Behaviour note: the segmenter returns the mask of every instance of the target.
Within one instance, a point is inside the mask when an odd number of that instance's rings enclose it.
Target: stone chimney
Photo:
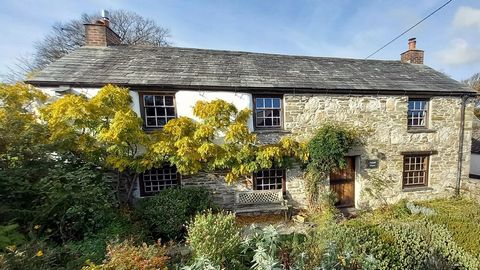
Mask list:
[[[85,46],[91,46],[102,47],[120,45],[121,41],[120,38],[109,26],[110,21],[108,17],[108,12],[103,10],[102,13],[102,18],[98,20],[93,23],[85,24]]]
[[[416,47],[416,38],[410,38],[408,41],[408,50],[401,54],[401,61],[402,63],[423,64],[424,60],[424,51],[422,50],[417,50]]]

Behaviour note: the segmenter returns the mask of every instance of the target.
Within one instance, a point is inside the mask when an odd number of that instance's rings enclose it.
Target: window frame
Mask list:
[[[429,121],[430,115],[430,104],[431,99],[427,97],[409,97],[407,101],[407,129],[412,130],[424,129],[428,129],[429,128],[430,120]],[[412,100],[412,102],[417,101],[423,101],[427,104],[425,104],[425,108],[424,125],[418,126],[414,126],[409,124],[409,111],[410,113],[409,105]]]
[[[430,160],[431,156],[429,153],[419,152],[417,153],[407,153],[403,155],[402,184],[402,189],[404,190],[427,187],[429,186],[430,166]],[[422,170],[415,170],[407,171],[407,166],[406,159],[409,158],[425,158],[424,163],[424,169]],[[408,173],[416,173],[420,172],[424,172],[425,174],[423,183],[413,184],[408,184],[407,181],[408,177],[407,176]]]
[[[178,118],[176,101],[176,97],[174,92],[138,92],[139,97],[140,111],[141,117],[143,121],[143,126],[144,130],[150,131],[151,130],[158,130],[163,128],[163,126],[147,126],[147,116],[145,111],[144,96],[172,96],[173,98],[174,118]]]
[[[281,94],[254,94],[256,95],[252,95],[253,103],[253,122],[254,130],[283,130],[284,126],[284,102],[283,95]],[[257,98],[279,98],[280,100],[280,125],[278,126],[257,126]]]
[[[153,196],[165,189],[168,188],[180,188],[181,186],[181,174],[176,170],[176,180],[177,184],[175,185],[168,186],[163,189],[153,192],[147,192],[145,189],[145,185],[143,177],[144,176],[144,172],[140,173],[138,177],[139,189],[140,197],[148,197]],[[164,165],[161,169],[164,169],[167,167],[171,168],[175,168],[175,166]],[[160,169],[161,168],[153,168],[149,170],[157,169],[156,170]]]
[[[271,170],[278,170],[282,171],[282,176],[281,185],[282,185],[281,189],[283,194],[285,195],[286,193],[286,169],[284,168],[272,168],[268,169],[260,170],[258,171],[253,173],[252,179],[253,181],[252,186],[254,191],[255,190],[277,190],[275,191],[281,190],[276,188],[274,189],[258,189],[257,184],[257,174],[262,171]]]

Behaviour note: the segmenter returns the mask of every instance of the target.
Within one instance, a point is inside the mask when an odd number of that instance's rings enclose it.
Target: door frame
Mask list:
[[[359,177],[360,175],[358,173],[360,165],[360,156],[358,155],[347,155],[344,157],[352,159],[353,173],[353,178],[354,176],[353,183],[353,194],[352,192],[353,200],[353,204],[350,206],[335,206],[338,208],[357,208],[357,199],[358,199],[360,195]],[[330,173],[329,175],[329,189],[331,190],[332,185],[330,177]]]

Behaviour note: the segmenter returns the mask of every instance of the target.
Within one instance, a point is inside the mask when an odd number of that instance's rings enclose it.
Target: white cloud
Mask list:
[[[438,56],[442,62],[449,65],[453,65],[457,66],[460,65],[473,63],[480,60],[480,48],[472,47],[466,40],[462,39],[455,39],[450,42],[448,47],[438,53]]]
[[[453,22],[453,26],[457,28],[465,28],[472,27],[476,28],[480,30],[480,9],[476,9],[471,7],[463,6],[457,10]]]

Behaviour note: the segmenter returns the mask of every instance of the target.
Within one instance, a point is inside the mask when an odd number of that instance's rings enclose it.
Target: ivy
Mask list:
[[[309,142],[307,147],[309,158],[309,163],[307,164],[306,183],[306,188],[310,205],[313,205],[318,202],[319,192],[321,183],[328,180],[328,176],[332,172],[345,168],[346,164],[345,156],[352,147],[361,143],[359,131],[342,126],[333,124],[326,124],[319,129],[314,137]]]

